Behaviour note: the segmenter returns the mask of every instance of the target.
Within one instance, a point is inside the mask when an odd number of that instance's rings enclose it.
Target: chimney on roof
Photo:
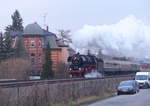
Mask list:
[[[46,25],[46,30],[49,31],[49,27],[47,26]]]

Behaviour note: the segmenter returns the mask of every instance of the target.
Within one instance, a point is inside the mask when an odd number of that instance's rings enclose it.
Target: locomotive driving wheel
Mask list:
[[[83,73],[85,72],[81,73],[81,77],[85,78],[85,73]]]

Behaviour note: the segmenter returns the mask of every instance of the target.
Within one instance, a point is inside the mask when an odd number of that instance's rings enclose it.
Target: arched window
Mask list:
[[[40,39],[38,44],[41,49],[42,46],[42,39],[41,41]]]
[[[35,47],[35,41],[33,40],[31,40],[31,47]]]

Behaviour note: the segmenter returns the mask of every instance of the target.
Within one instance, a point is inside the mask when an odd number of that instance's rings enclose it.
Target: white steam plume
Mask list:
[[[101,49],[104,54],[115,55],[127,56],[140,57],[150,57],[150,26],[149,26],[145,24],[134,16],[133,15],[129,15],[129,16],[119,21],[118,23],[110,25],[100,25],[96,26],[84,25],[84,27],[73,34],[72,38],[74,46],[80,50],[88,49],[92,50]]]

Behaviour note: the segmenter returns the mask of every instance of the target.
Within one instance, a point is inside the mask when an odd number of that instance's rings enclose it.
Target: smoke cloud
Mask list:
[[[72,37],[74,47],[79,51],[83,51],[88,49],[93,51],[101,49],[103,54],[113,55],[122,56],[139,57],[141,58],[146,57],[150,57],[150,26],[146,25],[142,20],[138,19],[133,15],[130,15],[125,18],[119,21],[118,23],[109,25],[98,25],[96,26],[84,25],[83,28],[75,32]]]

